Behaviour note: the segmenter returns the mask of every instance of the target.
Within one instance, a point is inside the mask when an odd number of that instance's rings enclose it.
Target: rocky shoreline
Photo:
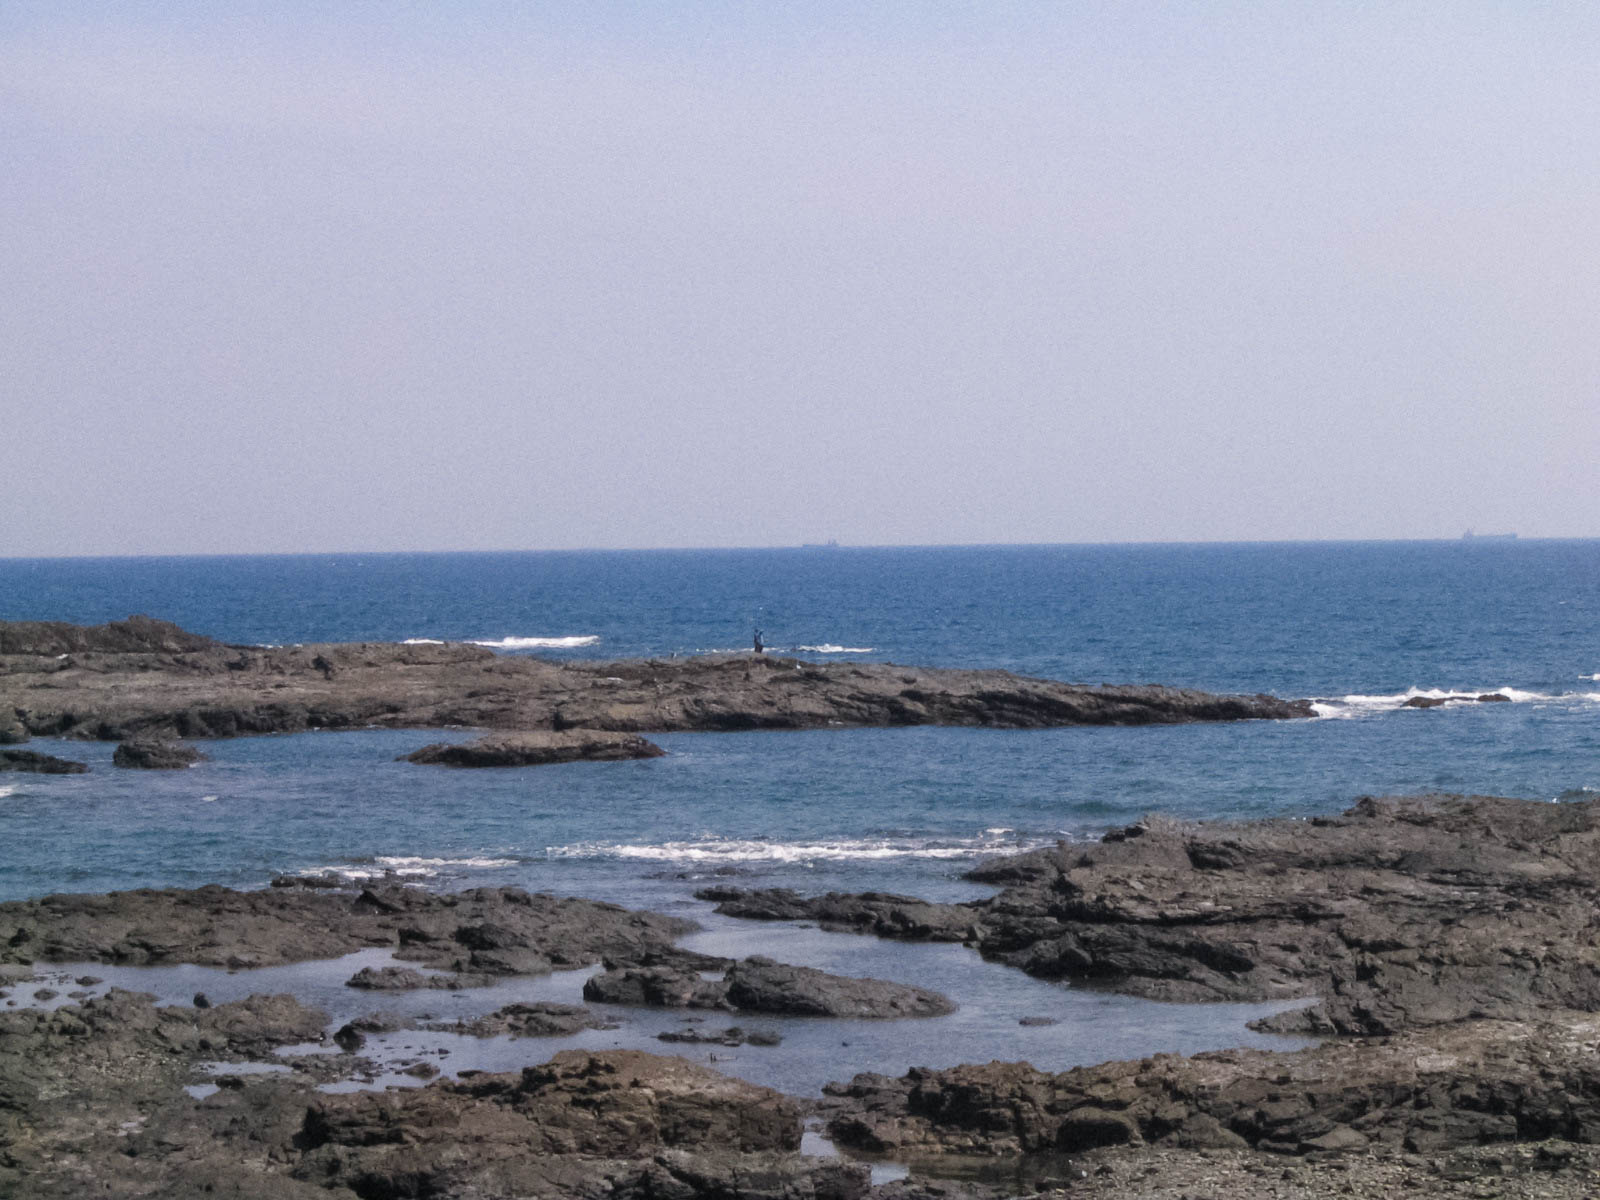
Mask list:
[[[951,906],[884,894],[818,896],[721,888],[710,894],[728,913],[910,940],[960,942],[1004,968],[1162,999],[1304,998],[1310,1005],[1271,1023],[1325,1034],[1322,1046],[1297,1052],[1242,1050],[1107,1063],[1054,1073],[1006,1062],[840,1079],[820,1097],[786,1097],[667,1055],[577,1049],[510,1075],[462,1071],[418,1087],[328,1095],[318,1085],[362,1075],[363,1041],[397,1024],[378,1019],[339,1028],[291,996],[155,1008],[150,998],[115,990],[54,1009],[0,1008],[0,1191],[20,1196],[834,1197],[997,1196],[1056,1189],[1090,1197],[1387,1195],[1593,1195],[1600,1139],[1600,806],[1455,796],[1363,800],[1338,817],[1200,826],[1153,819],[1089,845],[1066,845],[983,864],[971,874],[999,888],[992,898]],[[723,960],[679,948],[684,920],[503,888],[437,895],[411,888],[283,887],[248,893],[211,888],[50,897],[0,905],[0,975],[18,982],[45,962],[202,963],[243,969],[378,949],[394,953],[392,987],[458,989],[599,963],[585,994],[600,1004],[698,1007],[717,1012],[906,1017],[935,1030],[943,998],[903,983],[842,978],[761,958]],[[466,1036],[551,1037],[606,1024],[583,1006],[532,1003],[457,1024]],[[808,1118],[846,1151],[917,1164],[911,1179],[875,1184],[865,1163],[797,1153]],[[289,1041],[326,1044],[271,1075],[227,1072]],[[669,1039],[733,1046],[749,1035],[733,1028]],[[218,1083],[201,1098],[186,1090],[209,1073]]]
[[[882,663],[822,664],[777,655],[748,654],[626,661],[556,663],[465,644],[357,644],[256,647],[224,644],[147,617],[92,627],[42,622],[0,622],[0,727],[12,741],[37,736],[98,740],[201,739],[322,729],[475,727],[514,735],[572,735],[559,747],[524,747],[525,754],[479,754],[473,765],[519,765],[584,757],[648,756],[648,742],[620,754],[615,735],[697,731],[775,730],[932,725],[1030,729],[1083,725],[1137,725],[1312,717],[1310,703],[1267,696],[1231,696],[1153,685],[1083,685],[1021,677],[1004,671],[935,669]]]

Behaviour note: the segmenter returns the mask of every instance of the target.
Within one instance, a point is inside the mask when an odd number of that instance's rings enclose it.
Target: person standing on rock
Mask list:
[[[763,631],[756,627],[753,631],[753,652],[756,654],[764,654]]]

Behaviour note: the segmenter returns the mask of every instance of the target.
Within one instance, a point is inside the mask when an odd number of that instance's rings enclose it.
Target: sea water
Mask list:
[[[252,888],[283,872],[334,872],[352,880],[386,877],[435,888],[509,884],[692,915],[730,946],[746,935],[692,895],[709,882],[845,891],[886,890],[951,901],[989,894],[961,874],[984,856],[1097,835],[1156,811],[1194,820],[1334,813],[1364,794],[1479,791],[1551,802],[1600,795],[1600,541],[999,547],[54,560],[0,560],[0,618],[102,622],[140,611],[237,644],[359,640],[467,640],[563,660],[744,650],[758,627],[769,649],[822,660],[1000,668],[1080,682],[1149,682],[1314,699],[1319,718],[1305,721],[1031,731],[926,728],[657,735],[666,758],[502,771],[448,771],[394,761],[440,733],[370,729],[208,742],[208,761],[178,773],[114,770],[109,745],[37,739],[34,748],[91,763],[83,776],[0,776],[0,898],[213,882]],[[960,948],[904,950],[861,939],[755,927],[777,956],[858,974],[940,976],[981,1013],[974,996],[1007,994],[960,975]],[[1072,1049],[1059,1034],[1018,1034],[1015,1018],[1045,1003],[1029,991],[942,1049],[987,1059],[1044,1040],[1057,1066],[1103,1046],[1142,1052],[1100,1033]],[[1226,1022],[1141,1043],[1149,1050],[1243,1041],[1235,1013]],[[1125,1030],[1161,1026],[1118,997],[1098,1020]],[[860,1061],[916,1060],[902,1031]],[[1403,707],[1417,694],[1451,700],[1428,710]]]

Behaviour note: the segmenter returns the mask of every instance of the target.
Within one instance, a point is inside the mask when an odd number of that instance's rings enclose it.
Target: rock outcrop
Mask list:
[[[931,725],[1038,728],[1078,725],[1133,725],[1311,717],[1310,703],[1263,696],[1232,696],[1155,686],[1091,686],[1020,677],[1004,671],[951,670],[862,663],[816,663],[774,655],[718,655],[683,659],[561,664],[459,644],[366,644],[259,647],[228,646],[140,617],[102,627],[0,622],[0,711],[12,712],[32,735],[118,740],[136,736],[204,738],[328,728],[480,727],[505,731],[597,730],[618,733]]]
[[[30,773],[56,775],[86,773],[89,769],[86,764],[33,751],[0,749],[0,772]]]
[[[165,770],[185,768],[203,760],[204,756],[195,748],[174,742],[154,739],[130,739],[119,744],[113,755],[113,764],[119,767],[139,769]]]
[[[673,1008],[718,1009],[731,1012],[878,1019],[940,1016],[955,1011],[950,1001],[937,992],[882,980],[836,976],[816,969],[782,964],[765,957],[755,956],[727,965],[720,979],[705,979],[704,964],[679,964],[618,966],[585,981],[584,998],[597,1002]]]
[[[1600,1143],[1600,1069],[1593,1052],[1600,1026],[1593,1014],[1553,1012],[1536,1022],[1469,1021],[1374,1042],[1336,1043],[1292,1054],[1241,1050],[1116,1062],[1051,1075],[1014,1062],[912,1071],[897,1079],[861,1074],[848,1084],[830,1085],[829,1133],[838,1143],[877,1153],[994,1155],[1049,1152],[1075,1154],[1107,1146],[1158,1144],[1191,1149],[1254,1149],[1284,1156],[1375,1151],[1433,1154],[1465,1146],[1552,1138]]]
[[[495,735],[466,743],[434,743],[403,756],[402,761],[466,768],[520,767],[579,761],[611,761],[659,757],[666,753],[659,747],[636,734],[570,729],[561,731],[540,731]]]
[[[392,947],[399,958],[441,971],[482,975],[542,974],[554,968],[587,966],[606,958],[636,960],[671,951],[671,941],[696,927],[689,921],[599,902],[528,893],[516,888],[483,888],[441,895],[403,887],[365,889],[359,893],[279,888],[247,893],[210,885],[196,890],[145,890],[104,895],[60,895],[0,904],[0,962],[97,961],[130,964],[188,963],[242,968],[337,957],[367,947]]]
[[[1364,798],[1340,817],[1187,826],[1157,819],[1111,834],[1097,844],[1069,844],[984,864],[969,877],[1005,886],[995,898],[956,905],[924,905],[901,897],[828,895],[809,900],[787,893],[716,890],[722,910],[744,916],[815,920],[827,926],[906,938],[952,941],[958,932],[987,957],[1045,978],[1073,981],[1163,1000],[1257,1000],[1320,996],[1319,1004],[1269,1021],[1276,1029],[1371,1036],[1485,1016],[1517,1020],[1540,1008],[1600,1011],[1600,960],[1593,952],[1595,911],[1600,911],[1600,805],[1540,803],[1483,797]]]

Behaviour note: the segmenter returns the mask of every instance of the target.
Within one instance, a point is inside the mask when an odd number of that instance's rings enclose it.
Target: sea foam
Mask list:
[[[574,635],[549,637],[531,636],[510,636],[497,640],[474,640],[470,644],[505,650],[530,649],[572,649],[594,645],[600,641],[599,635]]]
[[[1320,717],[1334,719],[1350,719],[1400,710],[1406,707],[1409,701],[1419,698],[1442,701],[1447,706],[1477,704],[1483,695],[1498,695],[1513,703],[1584,704],[1600,702],[1600,693],[1587,692],[1547,693],[1501,686],[1470,690],[1427,689],[1413,687],[1403,692],[1384,694],[1352,694],[1341,697],[1314,701],[1311,708]]]
[[[480,856],[452,858],[413,856],[376,856],[370,860],[355,864],[347,863],[307,868],[298,873],[305,875],[336,875],[353,882],[386,877],[433,878],[444,872],[452,873],[464,870],[494,869],[516,865],[517,859]]]
[[[1054,845],[1058,838],[991,837],[958,839],[880,838],[792,842],[712,839],[645,844],[587,842],[546,848],[550,858],[605,859],[698,864],[770,863],[803,865],[815,862],[880,861],[903,859],[952,860],[1023,851]]]

